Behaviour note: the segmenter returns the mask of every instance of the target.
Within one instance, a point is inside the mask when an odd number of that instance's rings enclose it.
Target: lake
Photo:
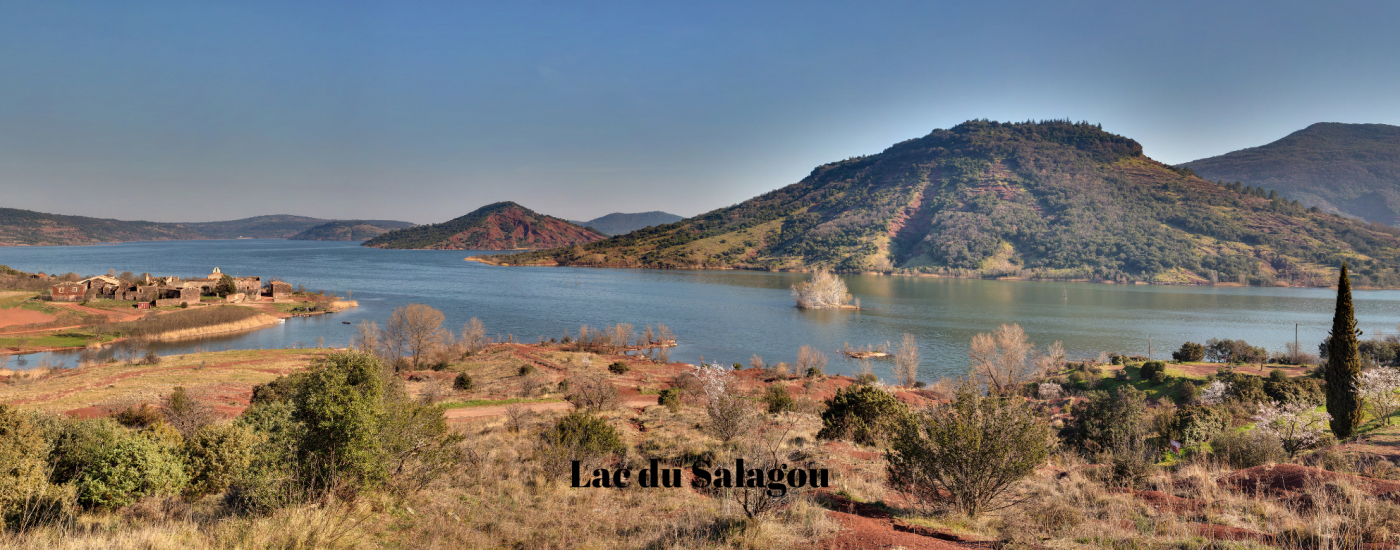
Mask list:
[[[493,267],[463,259],[478,252],[381,250],[359,247],[358,243],[274,240],[141,242],[99,246],[0,248],[0,263],[28,272],[104,274],[110,269],[155,275],[204,276],[214,267],[235,276],[277,277],[308,289],[351,293],[361,307],[337,314],[291,319],[276,327],[233,335],[159,346],[162,355],[201,350],[274,348],[313,344],[322,337],[328,345],[347,345],[355,333],[352,324],[368,318],[382,324],[396,306],[426,303],[445,312],[448,327],[458,331],[472,316],[482,319],[491,335],[513,334],[521,342],[577,333],[579,325],[633,324],[638,334],[645,325],[667,324],[679,339],[671,359],[694,363],[700,360],[746,363],[754,353],[769,362],[794,361],[801,345],[814,345],[832,358],[827,372],[852,374],[857,366],[838,355],[843,342],[859,345],[899,341],[903,333],[915,334],[921,346],[920,380],[964,374],[968,367],[967,344],[974,333],[991,331],[1003,323],[1019,323],[1039,347],[1061,340],[1072,357],[1097,356],[1100,351],[1146,355],[1151,336],[1154,358],[1165,358],[1183,342],[1231,337],[1279,351],[1294,338],[1296,323],[1303,348],[1313,352],[1329,330],[1335,299],[1334,290],[1237,287],[1190,287],[976,280],[857,275],[843,277],[864,308],[859,311],[805,311],[794,308],[789,286],[807,278],[804,274],[733,271],[683,271],[540,267]],[[1395,332],[1400,319],[1400,291],[1355,291],[1357,319],[1368,336]],[[58,353],[51,358],[75,366],[76,354]],[[875,362],[876,373],[889,381],[889,365]],[[41,354],[21,358],[31,367]]]

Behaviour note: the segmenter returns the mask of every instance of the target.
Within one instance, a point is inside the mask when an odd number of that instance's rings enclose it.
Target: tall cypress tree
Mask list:
[[[1326,405],[1331,417],[1330,427],[1337,439],[1344,439],[1351,436],[1355,427],[1360,423],[1362,411],[1356,393],[1355,382],[1361,371],[1358,349],[1358,336],[1361,332],[1356,329],[1347,265],[1344,261],[1340,271],[1336,306],[1328,349],[1328,360],[1324,373],[1326,384]]]

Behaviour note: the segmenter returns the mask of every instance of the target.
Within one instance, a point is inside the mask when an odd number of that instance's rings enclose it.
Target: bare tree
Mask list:
[[[757,354],[753,354],[750,360],[750,366],[755,369],[763,369],[766,365],[761,357]]]
[[[818,376],[824,374],[824,369],[829,361],[828,357],[822,352],[808,345],[804,345],[799,349],[797,364],[797,374],[800,376]]]
[[[1064,369],[1066,362],[1066,355],[1062,344],[1059,340],[1047,347],[1045,354],[1036,356],[1035,362],[1038,371],[1037,376],[1045,376],[1059,372]]]
[[[369,320],[362,320],[357,326],[357,334],[354,338],[353,344],[354,348],[362,352],[382,356],[382,332],[377,323]]]
[[[912,334],[904,333],[900,346],[895,351],[893,355],[896,376],[901,385],[912,387],[917,379],[919,363],[919,346],[916,338]]]
[[[462,333],[462,342],[466,349],[470,353],[476,353],[484,350],[488,342],[484,325],[478,318],[472,317],[469,322],[465,324]]]
[[[807,309],[838,308],[851,301],[852,297],[847,291],[845,283],[838,277],[825,268],[818,268],[813,274],[812,278],[808,281],[792,285],[792,295],[799,308]]]
[[[396,356],[401,357],[406,354],[410,357],[413,369],[418,370],[420,360],[425,353],[438,345],[442,338],[444,314],[440,311],[424,304],[411,304],[394,309],[385,328],[385,337],[397,350]]]
[[[1007,395],[1023,384],[1027,383],[1035,378],[1035,367],[1028,359],[1034,346],[1027,338],[1024,332],[1018,324],[1003,324],[991,333],[979,333],[972,338],[969,349],[973,377],[995,395]]]

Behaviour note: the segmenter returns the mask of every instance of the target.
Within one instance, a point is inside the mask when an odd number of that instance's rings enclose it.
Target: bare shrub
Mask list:
[[[217,418],[217,412],[202,399],[192,395],[183,387],[177,386],[165,399],[161,407],[161,411],[167,423],[182,434],[188,437],[201,428],[214,422]]]
[[[538,395],[547,384],[546,380],[539,376],[526,376],[521,379],[520,392],[520,397],[525,398],[529,398]]]
[[[506,408],[505,413],[507,430],[514,432],[521,431],[528,426],[530,421],[534,414],[532,410],[526,406],[519,404],[514,404]]]
[[[824,374],[824,370],[829,361],[828,357],[822,352],[808,345],[804,345],[799,350],[797,362],[797,374],[801,376],[820,376]]]
[[[615,409],[619,404],[618,391],[603,375],[594,374],[572,378],[569,385],[570,390],[565,399],[577,409],[590,412]]]

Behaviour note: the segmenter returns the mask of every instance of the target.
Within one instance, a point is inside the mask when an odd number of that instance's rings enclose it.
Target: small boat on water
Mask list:
[[[352,323],[349,321],[342,321],[343,324],[349,325]]]

